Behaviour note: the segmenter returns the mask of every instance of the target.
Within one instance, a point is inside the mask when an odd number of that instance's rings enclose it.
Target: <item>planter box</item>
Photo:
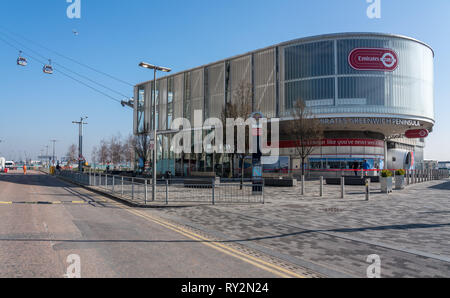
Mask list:
[[[383,193],[388,193],[392,192],[393,184],[393,178],[391,177],[380,177],[381,191]]]
[[[395,179],[395,189],[397,190],[401,190],[405,188],[405,177],[403,176],[396,176]]]

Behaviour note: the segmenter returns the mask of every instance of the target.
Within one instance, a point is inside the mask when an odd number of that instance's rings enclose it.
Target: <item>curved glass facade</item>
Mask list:
[[[431,48],[419,41],[403,36],[373,33],[344,33],[304,38],[276,45],[159,78],[156,85],[156,100],[152,100],[153,81],[137,84],[135,91],[134,134],[148,133],[153,129],[152,118],[156,118],[158,133],[158,172],[163,173],[169,169],[177,175],[185,175],[193,171],[215,171],[225,178],[233,174],[233,157],[226,154],[174,154],[171,149],[173,133],[171,124],[175,118],[185,118],[194,123],[194,115],[202,115],[204,120],[211,117],[220,118],[227,103],[232,103],[239,99],[237,92],[240,86],[251,86],[252,108],[253,112],[260,112],[268,118],[279,118],[289,120],[292,108],[297,100],[302,99],[312,111],[327,127],[328,138],[358,142],[371,139],[381,141],[387,136],[398,136],[411,124],[403,124],[398,121],[414,121],[430,131],[434,123],[434,54]],[[374,168],[382,168],[386,148],[369,145],[365,146],[354,145],[325,147],[314,153],[311,162],[311,170],[350,170],[350,166],[368,159]],[[291,145],[280,149],[282,159],[289,161],[288,169],[294,171],[300,168]],[[416,159],[420,161],[423,144],[407,144],[403,141],[397,143],[406,144],[402,149],[419,152]],[[348,127],[336,124],[350,118]],[[277,169],[287,167],[280,162]],[[369,136],[368,133],[378,133],[378,136]],[[156,101],[156,115],[152,112]],[[396,124],[390,123],[390,119],[396,119]],[[341,128],[344,132],[339,134]]]
[[[310,41],[284,45],[281,48],[281,100],[280,117],[289,116],[294,102],[300,98],[305,100],[314,113],[319,116],[324,115],[343,114],[347,115],[368,116],[375,114],[392,115],[399,117],[411,117],[434,123],[433,52],[429,47],[417,41],[396,36],[373,34],[354,35],[347,37],[343,34],[335,37],[326,37],[325,40]],[[364,70],[358,70],[352,67],[349,62],[349,56],[352,51],[359,48],[380,49],[391,49],[397,54],[398,66],[394,71]]]
[[[252,100],[253,110],[261,112],[267,117],[289,118],[291,114],[291,109],[297,99],[303,99],[318,117],[366,117],[377,116],[415,119],[434,124],[433,50],[421,42],[406,37],[373,33],[347,33],[321,36],[301,39],[285,43],[206,65],[158,79],[157,92],[162,94],[162,102],[159,106],[157,113],[159,129],[166,130],[170,128],[168,124],[174,118],[182,117],[192,120],[194,110],[202,110],[204,118],[220,116],[226,102],[233,102],[234,95],[238,86],[243,83],[251,85],[253,89]],[[387,49],[396,54],[398,65],[394,70],[358,70],[350,65],[349,56],[356,49]],[[135,133],[142,133],[147,128],[151,128],[151,96],[152,82],[138,84],[138,103],[135,114]],[[146,113],[142,113],[142,100],[145,96],[145,105]],[[166,100],[174,100],[173,105]]]

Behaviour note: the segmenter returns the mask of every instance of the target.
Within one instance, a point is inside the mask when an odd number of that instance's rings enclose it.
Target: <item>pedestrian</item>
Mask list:
[[[364,172],[367,172],[370,168],[370,164],[366,161],[368,160],[364,160],[363,167]]]
[[[23,172],[25,176],[27,173],[27,167],[25,163],[23,166]]]
[[[354,170],[355,177],[356,176],[358,176],[358,163],[356,162],[354,162],[352,167]]]

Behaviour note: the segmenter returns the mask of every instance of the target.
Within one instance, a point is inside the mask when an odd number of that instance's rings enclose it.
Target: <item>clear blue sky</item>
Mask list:
[[[0,25],[61,53],[113,75],[133,84],[151,79],[151,73],[136,66],[142,60],[171,67],[177,72],[193,67],[280,42],[307,36],[327,33],[356,31],[394,33],[410,36],[430,44],[436,52],[435,71],[436,127],[427,142],[426,159],[450,159],[449,117],[450,71],[450,0],[382,0],[382,19],[370,19],[366,16],[367,0],[228,0],[224,1],[214,0],[82,0],[82,19],[70,19],[66,16],[67,0],[1,0],[0,5]],[[19,68],[15,63],[18,52],[0,41],[0,139],[5,140],[0,145],[0,154],[9,158],[36,157],[51,139],[57,139],[57,156],[64,155],[69,145],[78,141],[77,127],[71,123],[82,115],[89,116],[85,134],[85,154],[89,157],[93,146],[98,144],[100,140],[117,134],[128,135],[132,130],[132,111],[57,73],[51,76],[43,74],[38,63],[31,61],[28,68]],[[60,58],[26,42],[47,57],[131,97],[132,87],[105,78]],[[77,37],[72,32],[73,28],[80,32]]]

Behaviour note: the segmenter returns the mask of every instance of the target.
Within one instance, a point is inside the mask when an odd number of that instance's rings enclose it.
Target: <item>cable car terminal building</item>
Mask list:
[[[239,84],[245,83],[253,86],[252,110],[260,112],[267,118],[280,118],[280,127],[292,118],[291,110],[296,100],[302,98],[324,127],[324,139],[308,159],[307,166],[309,176],[340,176],[343,171],[351,171],[356,162],[361,168],[366,161],[375,175],[379,169],[418,169],[422,167],[424,156],[424,138],[434,127],[434,52],[428,45],[412,38],[397,35],[373,33],[342,33],[303,38],[283,43],[160,78],[156,81],[157,127],[157,173],[162,174],[169,170],[177,176],[185,176],[195,172],[213,172],[222,177],[229,177],[231,166],[230,156],[226,154],[173,154],[171,140],[176,132],[169,130],[173,119],[183,117],[194,123],[194,110],[202,110],[204,119],[215,117],[220,119],[225,103],[232,101]],[[150,133],[152,129],[152,100],[153,80],[136,85],[135,89],[134,114],[134,134]],[[264,165],[264,173],[298,173],[301,167],[299,159],[296,155],[292,138],[280,131],[280,158],[276,164]],[[246,175],[251,175],[251,155],[244,165]],[[417,132],[415,138],[406,138],[409,132]]]

